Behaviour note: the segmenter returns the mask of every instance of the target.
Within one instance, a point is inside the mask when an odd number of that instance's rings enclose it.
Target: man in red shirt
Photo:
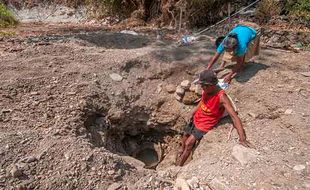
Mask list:
[[[234,127],[236,128],[239,136],[239,143],[244,146],[249,147],[249,143],[246,139],[246,135],[244,130],[240,119],[234,109],[231,103],[224,90],[217,86],[218,80],[214,72],[209,70],[204,70],[199,76],[197,83],[200,84],[203,90],[201,100],[195,109],[191,113],[189,117],[192,121],[185,128],[185,132],[182,138],[182,150],[176,162],[176,165],[183,166],[185,162],[189,156],[191,152],[193,147],[197,141],[201,140],[203,136],[217,124],[223,115],[225,109],[232,119]]]

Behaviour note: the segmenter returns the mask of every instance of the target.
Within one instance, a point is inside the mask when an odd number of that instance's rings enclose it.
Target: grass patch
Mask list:
[[[16,33],[15,32],[7,31],[0,31],[0,37],[11,37],[16,35]]]
[[[14,26],[18,24],[18,22],[11,12],[8,10],[6,6],[2,3],[0,3],[0,28],[2,28]]]

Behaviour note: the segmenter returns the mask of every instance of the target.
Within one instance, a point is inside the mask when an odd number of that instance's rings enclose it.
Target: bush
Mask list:
[[[286,8],[289,12],[289,15],[295,19],[293,20],[299,20],[297,21],[303,22],[308,25],[310,25],[310,1],[308,0],[296,0],[294,1],[288,1],[286,7]]]
[[[13,15],[7,8],[4,4],[0,3],[0,28],[6,27],[13,26],[17,25],[18,22]]]
[[[256,18],[261,22],[268,22],[273,16],[284,15],[288,15],[290,19],[293,23],[295,21],[299,21],[299,23],[304,23],[302,24],[310,25],[310,1],[308,0],[262,0],[259,4],[256,13]]]
[[[256,17],[260,23],[265,23],[269,20],[274,16],[280,15],[280,14],[282,10],[282,6],[280,6],[280,2],[275,0],[262,0],[258,5],[256,12]]]
[[[91,15],[97,18],[102,18],[106,16],[107,16],[128,17],[130,14],[134,9],[130,5],[126,4],[128,2],[121,0],[85,0],[86,5],[87,5],[90,7],[92,7],[92,11]]]

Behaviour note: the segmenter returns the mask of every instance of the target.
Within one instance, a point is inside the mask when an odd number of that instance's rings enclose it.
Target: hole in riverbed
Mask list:
[[[86,119],[84,123],[86,130],[87,135],[86,136],[91,144],[96,147],[104,147],[110,151],[114,153],[118,154],[122,156],[130,156],[138,160],[142,161],[145,165],[144,167],[150,169],[156,169],[157,165],[164,159],[165,155],[165,151],[167,151],[176,139],[176,132],[172,130],[159,130],[155,128],[150,128],[145,125],[138,125],[132,126],[129,124],[125,126],[120,127],[116,126],[110,127],[103,114],[90,114]]]
[[[127,132],[122,140],[122,145],[127,155],[131,156],[136,159],[141,161],[145,164],[145,168],[152,169],[156,169],[157,165],[162,161],[165,155],[165,151],[166,151],[171,140],[174,138],[175,134],[174,132],[161,131],[157,131],[154,129],[145,131],[141,131],[136,135],[129,135]]]
[[[144,163],[146,168],[151,169],[155,169],[164,158],[167,152],[172,149],[173,145],[175,145],[177,141],[176,137],[177,133],[166,126],[162,127],[158,126],[154,128],[151,128],[146,125],[147,121],[143,121],[136,114],[135,118],[139,121],[131,120],[122,120],[119,125],[111,125],[109,121],[106,119],[105,114],[100,114],[96,111],[91,113],[85,114],[84,120],[84,124],[86,131],[86,137],[94,147],[103,147],[112,152],[124,156],[130,156]],[[147,113],[143,112],[141,114],[145,117]]]
[[[156,153],[155,149],[150,148],[146,148],[141,150],[135,155],[135,158],[145,163],[147,167],[151,167],[157,164],[159,160],[158,158],[157,151]]]

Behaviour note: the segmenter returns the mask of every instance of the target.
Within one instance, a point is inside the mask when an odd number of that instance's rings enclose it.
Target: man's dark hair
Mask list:
[[[217,38],[215,42],[216,48],[218,48],[225,38],[225,36],[221,36]]]
[[[219,82],[218,81],[216,74],[213,71],[209,70],[205,70],[203,71],[199,74],[199,78],[197,82],[199,84],[210,84],[215,85]]]
[[[238,41],[237,34],[233,33],[231,33],[231,35],[230,33],[224,41],[224,48],[226,48],[233,49],[237,47]]]

